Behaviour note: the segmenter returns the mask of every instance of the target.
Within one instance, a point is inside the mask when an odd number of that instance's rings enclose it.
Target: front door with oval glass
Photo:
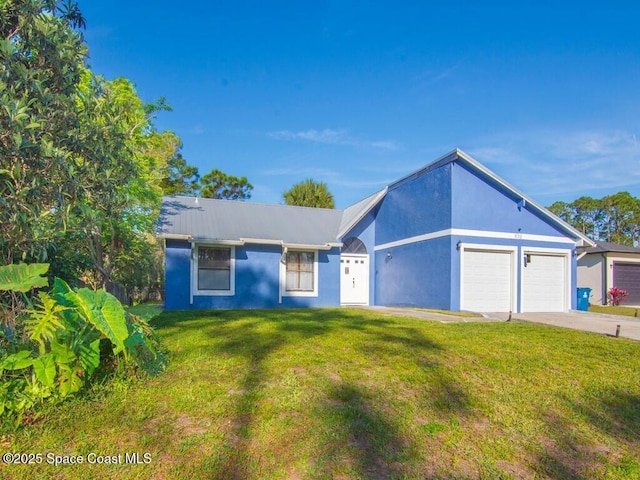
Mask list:
[[[369,305],[369,255],[350,255],[342,254],[340,262],[341,272],[340,291],[341,289],[341,304],[346,305]]]

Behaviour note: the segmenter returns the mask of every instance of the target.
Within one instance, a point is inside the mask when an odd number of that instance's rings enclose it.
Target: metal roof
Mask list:
[[[341,245],[339,240],[383,199],[388,191],[409,180],[448,163],[457,162],[463,163],[522,202],[575,239],[578,246],[595,246],[594,242],[585,235],[534,201],[458,148],[442,157],[343,210],[326,209],[177,196],[165,196],[163,200],[158,231],[159,236],[167,238],[181,238],[205,241],[316,246],[324,249]]]
[[[387,187],[346,208],[343,213],[341,223],[339,229],[338,237],[342,237],[373,209],[385,195],[387,191]]]
[[[327,247],[340,245],[337,241],[338,230],[343,212],[339,210],[264,204],[225,200],[177,196],[164,196],[158,228],[159,236],[167,238],[184,238],[204,241],[296,245],[309,245]]]

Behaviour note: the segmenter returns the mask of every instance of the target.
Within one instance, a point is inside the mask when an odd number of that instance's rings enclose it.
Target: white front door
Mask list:
[[[369,255],[351,255],[343,254],[340,261],[341,273],[340,283],[341,299],[341,304],[350,304],[369,305]]]

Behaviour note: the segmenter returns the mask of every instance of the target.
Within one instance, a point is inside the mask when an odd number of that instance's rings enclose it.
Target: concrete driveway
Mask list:
[[[617,327],[620,324],[620,329],[619,336],[622,337],[636,340],[640,340],[640,318],[629,317],[594,313],[578,311],[572,311],[567,313],[516,313],[512,314],[512,320],[517,320],[563,327],[615,336]],[[508,318],[508,314],[500,313],[486,314],[490,317],[505,320]]]
[[[620,337],[636,340],[640,340],[640,318],[602,314],[578,311],[573,311],[566,313],[512,313],[512,321],[522,321],[545,324],[614,336],[618,325],[620,325]],[[444,314],[417,309],[396,307],[366,306],[361,308],[380,312],[385,315],[406,316],[444,323],[506,321],[509,313],[485,313],[480,317],[464,317],[454,314]]]

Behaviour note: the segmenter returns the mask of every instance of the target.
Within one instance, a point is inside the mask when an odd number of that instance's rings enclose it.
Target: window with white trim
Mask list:
[[[285,290],[288,292],[313,292],[315,285],[314,277],[315,257],[315,252],[292,251],[287,253],[286,260],[286,277]]]
[[[318,251],[312,250],[289,250],[283,256],[280,263],[280,295],[286,297],[318,297]]]
[[[198,246],[195,253],[194,278],[194,293],[197,295],[234,295],[234,247],[212,246]]]

